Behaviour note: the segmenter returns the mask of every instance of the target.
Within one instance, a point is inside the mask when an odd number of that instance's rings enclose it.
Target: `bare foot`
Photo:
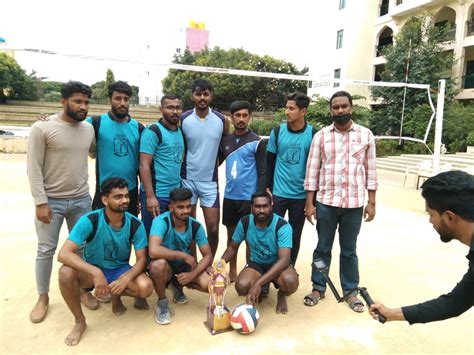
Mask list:
[[[78,344],[80,340],[82,335],[86,329],[87,327],[85,320],[82,322],[76,323],[73,328],[72,330],[65,339],[65,344],[69,346],[74,346]]]
[[[112,311],[115,315],[119,316],[123,314],[127,311],[127,309],[123,304],[120,296],[112,296]]]
[[[236,278],[237,278],[237,274],[236,271],[232,271],[232,269],[229,273],[229,278],[231,283],[235,282]]]
[[[277,294],[277,298],[276,313],[279,314],[286,314],[288,313],[288,309],[286,295],[285,295],[279,290]]]
[[[134,304],[134,308],[138,310],[149,310],[149,305],[146,299],[144,298],[135,298]]]
[[[81,302],[85,307],[91,310],[95,310],[99,308],[99,303],[95,297],[89,292],[82,292],[80,296]]]
[[[32,323],[39,323],[43,321],[47,314],[49,303],[49,298],[47,294],[42,294],[44,295],[40,295],[36,304],[32,310],[30,314],[30,319]]]

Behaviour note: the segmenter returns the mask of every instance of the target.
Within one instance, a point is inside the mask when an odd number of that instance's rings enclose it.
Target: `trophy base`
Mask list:
[[[226,332],[234,330],[230,325],[230,315],[229,311],[226,307],[223,314],[221,317],[214,314],[210,311],[209,307],[207,307],[207,320],[203,323],[212,335],[220,334]]]

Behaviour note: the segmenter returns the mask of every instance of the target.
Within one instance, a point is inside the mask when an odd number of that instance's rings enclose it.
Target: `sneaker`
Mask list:
[[[172,282],[170,285],[170,287],[173,291],[173,303],[184,304],[188,303],[190,301],[189,300],[183,291],[183,286],[179,285],[178,286],[176,285]]]
[[[157,305],[155,313],[155,320],[158,324],[163,325],[170,324],[171,322],[171,312],[168,304],[168,300],[166,299],[162,299],[157,302]]]

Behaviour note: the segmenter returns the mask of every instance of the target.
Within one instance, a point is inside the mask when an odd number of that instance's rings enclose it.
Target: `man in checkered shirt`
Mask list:
[[[375,199],[377,187],[375,142],[372,132],[368,129],[354,123],[352,119],[353,108],[351,95],[344,91],[338,91],[330,98],[330,111],[333,118],[333,124],[320,130],[314,137],[308,156],[304,186],[307,193],[305,215],[309,222],[313,224],[313,216],[316,220],[316,228],[318,235],[318,242],[313,254],[313,260],[320,257],[329,267],[331,260],[331,254],[336,228],[339,232],[340,253],[340,275],[341,285],[345,294],[357,287],[359,282],[358,258],[356,252],[356,243],[363,215],[366,221],[371,221],[375,215]],[[313,290],[304,299],[304,303],[309,306],[314,306],[324,297],[326,286],[324,276],[313,267],[312,274]],[[363,312],[364,306],[355,294],[347,299],[350,309],[356,312]],[[368,199],[366,204],[366,194],[364,190],[368,190]]]

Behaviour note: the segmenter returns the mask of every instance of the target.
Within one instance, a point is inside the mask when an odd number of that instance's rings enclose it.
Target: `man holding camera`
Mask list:
[[[377,310],[389,321],[407,321],[411,324],[420,323],[425,323],[442,320],[458,316],[471,308],[474,304],[474,180],[474,176],[462,171],[449,171],[437,175],[427,180],[422,186],[422,195],[425,199],[427,211],[430,217],[430,222],[440,236],[441,241],[446,243],[454,239],[470,247],[467,257],[469,261],[468,271],[450,293],[441,296],[435,299],[415,305],[391,309],[378,302],[374,303],[368,310],[374,319],[378,319]]]

